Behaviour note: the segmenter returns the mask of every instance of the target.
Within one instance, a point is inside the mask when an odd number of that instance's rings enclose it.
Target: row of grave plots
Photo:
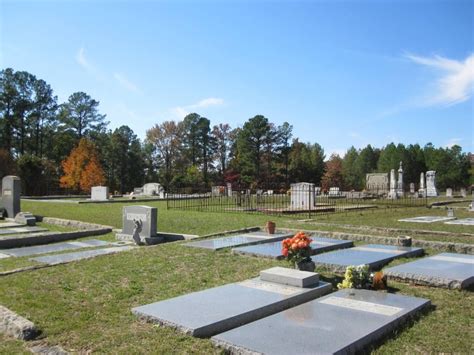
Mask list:
[[[314,215],[365,210],[363,209],[418,207],[427,206],[429,199],[408,193],[400,193],[397,198],[388,198],[388,194],[382,191],[368,192],[347,191],[337,188],[332,188],[327,192],[322,191],[315,188],[309,189],[305,188],[279,189],[260,189],[238,188],[215,190],[211,191],[205,188],[195,188],[187,187],[172,190],[167,195],[167,209],[173,209],[190,210],[210,212],[238,212],[271,214],[310,218]]]
[[[332,285],[320,279],[317,273],[296,270],[289,268],[275,267],[260,271],[259,277],[195,292],[133,308],[133,313],[143,320],[174,328],[196,337],[211,337],[212,342],[230,353],[243,354],[286,354],[290,353],[309,354],[317,353],[350,354],[370,349],[388,335],[395,333],[407,321],[425,311],[432,310],[430,300],[421,298],[364,289],[344,289],[334,292]],[[312,260],[316,265],[340,274],[350,265],[366,264],[373,270],[378,270],[394,259],[423,256],[423,248],[371,244],[356,246],[349,240],[339,240],[312,235]],[[439,287],[464,288],[474,283],[474,256],[465,254],[441,253],[434,256],[422,258],[383,270],[392,278]],[[280,231],[272,235],[259,231],[255,231],[184,243],[183,247],[202,248],[214,251],[225,248],[232,248],[233,252],[253,257],[281,258],[281,239],[292,236],[292,232]]]

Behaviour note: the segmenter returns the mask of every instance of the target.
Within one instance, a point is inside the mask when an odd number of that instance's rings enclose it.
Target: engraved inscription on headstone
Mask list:
[[[9,218],[14,218],[21,210],[20,202],[21,192],[21,181],[19,177],[15,176],[5,176],[2,180],[2,203],[4,207]]]

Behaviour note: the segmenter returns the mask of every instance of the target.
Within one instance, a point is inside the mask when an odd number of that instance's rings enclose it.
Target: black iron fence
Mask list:
[[[238,212],[293,216],[300,218],[311,218],[316,215],[343,212],[359,211],[368,209],[385,208],[420,207],[427,205],[427,198],[416,193],[402,192],[389,193],[391,191],[344,191],[336,187],[331,188],[327,191],[322,191],[318,188],[310,185],[300,185],[287,189],[253,189],[218,186],[208,189],[187,187],[173,190],[167,194],[167,208],[211,212]]]

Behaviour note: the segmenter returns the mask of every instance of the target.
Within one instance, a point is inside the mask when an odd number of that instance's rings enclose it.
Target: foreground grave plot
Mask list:
[[[383,272],[390,278],[398,280],[412,282],[418,284],[455,289],[462,289],[474,284],[474,256],[470,255],[450,253],[441,253],[441,254],[388,268]]]
[[[421,217],[406,218],[397,220],[400,222],[405,222],[424,223],[428,223],[441,222],[448,221],[456,219],[456,217],[452,217],[432,216],[419,216]]]
[[[280,242],[273,242],[269,243],[264,243],[255,245],[240,247],[232,249],[233,253],[240,254],[256,256],[261,257],[281,259],[284,256],[281,253],[282,247]],[[352,241],[318,237],[311,237],[312,243],[310,244],[313,254],[317,254],[337,249],[348,248],[354,246]]]
[[[43,256],[33,258],[29,259],[31,260],[44,263],[51,265],[61,264],[84,259],[87,259],[102,255],[113,254],[133,249],[135,247],[127,246],[119,246],[115,247],[111,247],[107,248],[75,252],[62,254]]]
[[[245,245],[249,245],[270,242],[279,241],[291,236],[292,236],[292,233],[281,233],[269,234],[262,232],[254,232],[250,233],[240,234],[230,236],[212,239],[202,240],[197,241],[184,244],[185,246],[203,248],[208,249],[217,250],[229,247]]]
[[[5,228],[0,229],[0,235],[5,235],[30,233],[43,232],[48,231],[48,229],[40,227],[34,226],[25,226],[21,227],[17,227]]]
[[[272,268],[261,272],[261,277],[209,289],[134,308],[132,312],[142,319],[152,322],[175,328],[182,332],[198,337],[207,337],[259,319],[283,310],[314,299],[330,292],[332,288],[331,284],[319,280],[319,274],[283,268]]]
[[[347,266],[354,265],[369,265],[370,270],[377,270],[396,258],[420,256],[424,252],[422,248],[393,246],[389,245],[370,244],[362,246],[330,252],[314,256],[311,257],[317,266],[321,266],[329,269],[335,272],[344,273]]]
[[[43,254],[68,250],[83,248],[87,248],[101,246],[111,245],[111,243],[105,241],[92,239],[83,241],[59,243],[43,245],[27,247],[16,248],[0,250],[0,254],[1,253],[16,257],[29,256],[39,254]]]
[[[397,328],[410,317],[430,306],[430,301],[425,299],[365,290],[342,290],[316,300],[311,301],[212,337],[213,343],[234,354],[335,354],[355,353],[368,347]]]
[[[456,225],[467,225],[474,226],[474,218],[465,218],[463,219],[459,219],[446,222],[445,223],[445,224]]]

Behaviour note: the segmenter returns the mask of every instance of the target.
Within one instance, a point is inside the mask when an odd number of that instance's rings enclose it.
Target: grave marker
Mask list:
[[[453,193],[452,188],[447,188],[446,191],[446,197],[452,198],[453,197]]]
[[[438,196],[438,192],[436,186],[436,171],[427,171],[426,174],[426,196],[429,197],[436,197]]]
[[[146,206],[124,206],[122,220],[123,227],[121,233],[117,233],[116,238],[119,240],[133,241],[133,234],[135,230],[137,221],[141,224],[141,229],[139,233],[140,238],[145,241],[146,244],[156,244],[162,242],[165,238],[157,236],[157,208]]]
[[[105,201],[109,199],[109,187],[105,186],[95,186],[91,188],[91,200],[96,201]]]
[[[2,202],[3,206],[6,211],[8,218],[15,218],[16,214],[21,211],[21,204],[20,200],[21,196],[21,180],[18,176],[5,176],[2,180]]]
[[[313,209],[315,205],[315,185],[312,183],[300,182],[302,183],[297,183],[291,184],[290,197],[291,197],[290,208],[293,209],[299,209],[306,210]]]

